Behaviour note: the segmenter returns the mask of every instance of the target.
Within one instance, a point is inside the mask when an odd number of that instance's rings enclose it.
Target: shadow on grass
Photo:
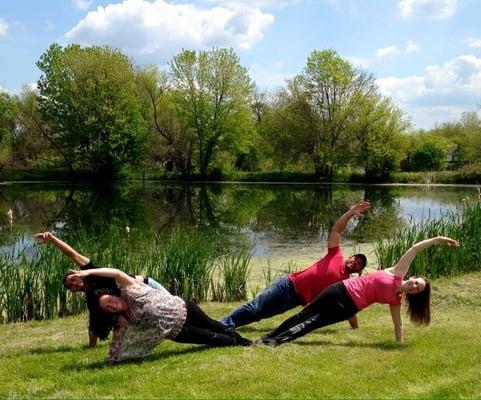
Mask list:
[[[245,333],[256,332],[264,334],[272,331],[277,328],[278,324],[277,326],[261,329],[263,328],[252,327],[248,326],[248,327],[244,326],[237,329],[235,330],[241,333]],[[323,328],[322,331],[317,333],[327,334],[331,334],[336,333],[339,331],[336,329]]]
[[[81,350],[85,350],[89,349],[88,345],[78,346],[73,346],[61,345],[63,346],[51,347],[41,347],[33,348],[28,350],[28,353],[34,355],[43,354],[62,353],[73,352],[77,352]]]
[[[406,350],[409,346],[403,343],[403,344],[391,341],[373,342],[366,343],[362,342],[353,341],[341,342],[337,342],[317,340],[315,341],[305,341],[291,342],[297,345],[304,346],[335,346],[350,347],[371,348],[383,350],[387,351],[400,350]]]
[[[174,350],[166,351],[159,353],[153,354],[143,359],[131,360],[124,361],[115,365],[117,366],[135,364],[142,364],[151,362],[155,362],[159,360],[164,360],[171,357],[180,356],[186,354],[190,354],[199,352],[212,348],[207,346],[201,346],[197,347],[191,347],[180,350]],[[107,360],[101,360],[103,361],[88,362],[81,362],[67,365],[63,366],[60,370],[62,372],[70,372],[92,370],[108,368],[111,367],[107,364]]]

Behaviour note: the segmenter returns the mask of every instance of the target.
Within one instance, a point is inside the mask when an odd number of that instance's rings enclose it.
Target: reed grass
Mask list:
[[[141,274],[149,276],[159,281],[172,293],[197,302],[209,300],[213,266],[216,258],[219,258],[216,239],[209,233],[201,231],[187,232],[175,230],[166,238],[153,232],[138,232],[134,230],[127,231],[124,227],[112,224],[105,224],[102,234],[92,232],[86,227],[81,227],[72,232],[65,232],[63,239],[89,258],[98,266],[105,266],[117,268],[131,274]],[[86,309],[84,296],[69,292],[63,286],[63,278],[70,268],[74,267],[73,262],[52,245],[31,245],[31,239],[18,242],[16,247],[0,253],[0,323],[47,319],[55,317],[76,314]],[[229,298],[239,298],[245,287],[248,275],[247,271],[250,258],[246,258],[244,252],[239,251],[239,255],[231,253],[231,261],[237,270],[230,272],[227,292]],[[237,295],[232,295],[235,291],[237,286]]]
[[[215,301],[227,302],[247,300],[247,284],[251,270],[250,264],[251,256],[244,248],[236,253],[222,255],[218,261],[217,268],[219,272],[217,279],[214,276],[211,281],[212,295],[212,300]]]
[[[481,241],[481,202],[464,202],[456,210],[447,212],[439,219],[434,219],[429,216],[425,219],[415,224],[410,224],[400,229],[388,240],[380,238],[377,242],[375,251],[380,265],[384,268],[393,266],[406,250],[419,241],[436,236],[447,236],[460,241],[460,248],[454,249],[444,246],[433,246],[418,254],[410,268],[410,274],[415,275],[425,275],[432,278],[443,276],[453,276],[481,270],[481,261],[479,255],[479,248]]]

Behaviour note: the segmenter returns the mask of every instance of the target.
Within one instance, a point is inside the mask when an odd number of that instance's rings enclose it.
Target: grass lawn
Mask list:
[[[209,348],[164,341],[150,357],[142,362],[108,367],[105,363],[108,344],[103,342],[96,350],[86,349],[86,315],[40,322],[0,325],[0,397],[123,398],[150,398],[155,397],[178,398],[438,398],[481,397],[481,273],[454,278],[434,281],[433,306],[433,322],[430,328],[415,328],[406,319],[404,326],[405,342],[401,345],[395,343],[390,317],[387,306],[373,306],[359,314],[360,330],[349,330],[347,322],[324,328],[294,342],[275,348],[261,346],[248,348]],[[256,339],[282,321],[285,315],[239,329],[246,337]],[[220,317],[237,305],[209,303],[202,306],[211,316]]]

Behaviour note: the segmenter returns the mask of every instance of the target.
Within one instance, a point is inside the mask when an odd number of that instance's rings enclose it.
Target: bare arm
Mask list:
[[[355,315],[348,320],[348,321],[352,329],[358,329],[359,327],[358,322],[357,315]]]
[[[120,270],[111,268],[99,268],[95,269],[90,269],[79,271],[72,271],[74,275],[85,277],[83,276],[96,276],[108,278],[113,278],[119,288],[127,286],[136,282],[135,278],[132,277]]]
[[[98,338],[89,328],[88,334],[89,332],[89,348],[95,348],[97,346],[97,342]]]
[[[401,313],[401,304],[397,304],[395,305],[390,305],[390,309],[392,320],[394,325],[394,329],[395,337],[398,342],[402,343],[403,339],[403,331]]]
[[[352,207],[338,219],[331,229],[328,240],[328,248],[334,248],[340,246],[341,235],[346,228],[347,225],[352,217],[360,215],[364,212],[369,208],[369,203],[364,201],[360,201]]]
[[[43,232],[33,235],[40,243],[51,243],[57,247],[61,252],[73,260],[77,266],[81,268],[88,264],[90,261],[87,257],[83,256],[70,246],[58,238],[50,232]]]
[[[455,240],[446,237],[438,236],[418,242],[405,252],[405,253],[399,260],[393,269],[393,274],[396,276],[404,277],[407,273],[412,262],[418,253],[431,246],[437,243],[442,243],[452,247],[458,247],[459,243]]]
[[[108,360],[108,364],[111,366],[115,365],[116,363],[120,361],[123,350],[124,344],[123,345],[126,329],[127,331],[127,325],[128,323],[124,317],[118,315],[113,334],[113,336],[109,351]]]

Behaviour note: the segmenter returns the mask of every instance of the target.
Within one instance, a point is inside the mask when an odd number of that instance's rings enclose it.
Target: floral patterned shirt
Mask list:
[[[181,298],[172,295],[166,290],[155,290],[145,284],[135,283],[121,289],[121,297],[128,302],[131,315],[128,320],[122,317],[117,318],[109,353],[109,362],[113,363],[130,359],[147,357],[164,338],[175,338],[181,330],[185,322],[187,313],[185,303]]]

